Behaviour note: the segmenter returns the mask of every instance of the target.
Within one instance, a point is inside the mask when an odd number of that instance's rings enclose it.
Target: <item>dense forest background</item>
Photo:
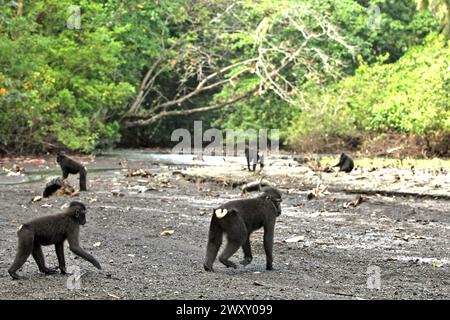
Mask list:
[[[170,133],[177,128],[192,129],[194,120],[202,120],[204,129],[214,127],[221,129],[278,128],[283,145],[296,151],[323,152],[346,148],[381,154],[406,146],[402,154],[448,156],[450,140],[450,0],[305,0],[285,1],[273,0],[243,1],[205,0],[93,1],[52,0],[14,1],[0,0],[0,153],[43,152],[58,149],[90,152],[96,149],[121,146],[134,147],[171,146]]]

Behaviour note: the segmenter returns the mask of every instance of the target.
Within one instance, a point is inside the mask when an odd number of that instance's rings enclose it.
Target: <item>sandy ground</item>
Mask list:
[[[436,195],[436,190],[448,198],[384,195],[363,195],[366,201],[355,207],[345,207],[358,195],[340,190],[344,186],[362,188],[361,180],[374,181],[354,173],[350,175],[320,174],[320,181],[329,186],[329,191],[312,200],[306,200],[310,187],[306,182],[315,183],[318,176],[305,167],[296,168],[293,174],[290,166],[273,166],[274,175],[268,174],[268,179],[283,190],[282,214],[277,221],[274,248],[274,271],[266,271],[261,230],[251,236],[254,259],[250,266],[228,269],[216,260],[214,273],[205,272],[202,266],[212,208],[226,201],[242,197],[238,188],[232,188],[233,180],[252,181],[258,178],[241,169],[241,165],[219,168],[186,168],[178,166],[159,166],[137,161],[127,161],[127,168],[142,168],[157,173],[152,177],[127,177],[116,159],[104,159],[102,163],[88,163],[89,190],[74,198],[66,196],[55,197],[32,204],[30,200],[42,192],[45,181],[11,185],[0,185],[0,293],[1,299],[450,299],[450,222],[448,174],[417,173],[407,179],[379,181],[399,171],[383,172],[375,189],[395,187],[399,190],[412,191],[407,183],[420,184],[420,193]],[[99,260],[103,268],[99,271],[87,262],[73,255],[66,244],[66,264],[80,268],[80,289],[69,289],[73,277],[65,275],[42,275],[31,257],[19,272],[26,280],[12,281],[6,272],[15,255],[17,226],[32,218],[60,211],[61,206],[74,199],[88,204],[87,224],[81,229],[81,245]],[[57,260],[53,247],[43,247],[48,266],[56,266]],[[58,173],[56,165],[50,162],[43,165],[27,164],[27,171],[50,169]],[[220,176],[225,183],[198,180],[195,176]],[[161,236],[163,230],[173,230],[173,235]],[[237,262],[243,254],[240,250],[232,259]],[[99,166],[114,169],[107,171],[95,171]],[[71,176],[69,181],[77,186],[78,178]],[[299,235],[296,242],[288,242]],[[175,170],[186,175],[173,174]]]

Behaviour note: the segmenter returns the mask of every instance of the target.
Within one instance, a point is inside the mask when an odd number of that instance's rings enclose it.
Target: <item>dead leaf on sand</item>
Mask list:
[[[349,202],[344,203],[344,208],[356,207],[362,203],[363,202],[367,200],[360,195],[358,195],[355,199]]]
[[[128,177],[141,177],[145,178],[152,177],[156,176],[156,173],[154,173],[147,171],[143,169],[130,169],[125,176]]]

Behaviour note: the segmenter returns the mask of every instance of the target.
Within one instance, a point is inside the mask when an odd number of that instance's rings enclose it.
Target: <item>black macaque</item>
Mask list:
[[[259,188],[263,193],[259,196],[255,198],[237,200],[228,202],[218,208],[214,209],[210,224],[204,269],[207,271],[214,271],[213,265],[222,242],[224,232],[227,236],[227,245],[219,257],[219,261],[228,267],[236,268],[236,264],[228,260],[241,246],[244,253],[244,258],[241,262],[242,265],[248,265],[253,259],[251,251],[250,238],[251,233],[256,230],[264,226],[264,246],[266,257],[266,270],[273,270],[273,247],[274,231],[276,219],[281,213],[281,206],[282,196],[280,191],[270,186],[265,186]]]
[[[47,183],[43,193],[43,197],[45,198],[55,194],[65,194],[72,195],[75,191],[75,189],[65,180],[60,177],[53,179]]]
[[[247,162],[248,170],[254,172],[258,163],[260,164],[261,171],[264,167],[264,155],[260,152],[258,147],[253,147],[253,148],[247,145],[246,144],[245,150],[245,154]]]
[[[241,187],[241,193],[242,195],[247,193],[250,192],[257,191],[261,191],[263,187],[270,187],[270,184],[267,182],[263,180],[265,180],[263,176],[259,181],[252,182],[245,184]]]
[[[37,218],[20,226],[17,233],[18,237],[18,246],[15,259],[8,271],[13,279],[20,279],[21,277],[16,273],[23,265],[31,254],[36,262],[40,271],[46,274],[53,274],[58,270],[49,268],[45,264],[44,257],[41,246],[45,246],[54,244],[58,260],[59,268],[62,274],[66,274],[66,270],[64,254],[64,241],[67,239],[71,251],[77,255],[90,262],[97,268],[102,269],[99,263],[93,256],[86,252],[80,247],[79,240],[79,226],[86,224],[86,208],[84,204],[73,200],[70,204],[68,209],[61,213],[54,215],[50,215]]]
[[[86,169],[83,165],[76,161],[68,157],[62,152],[60,152],[57,156],[57,161],[60,166],[62,170],[64,180],[65,179],[67,179],[68,175],[71,174],[78,174],[79,172],[80,186],[80,191],[85,191],[87,190],[86,185],[86,177],[87,173]]]
[[[353,160],[349,156],[344,153],[342,153],[339,160],[339,163],[332,167],[339,167],[339,171],[343,171],[347,173],[349,173],[353,170],[354,166],[354,164]]]

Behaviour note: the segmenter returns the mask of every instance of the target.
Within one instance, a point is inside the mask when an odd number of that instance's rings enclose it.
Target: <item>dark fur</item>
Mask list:
[[[343,171],[347,173],[349,173],[353,170],[354,166],[354,163],[351,157],[350,157],[344,153],[342,153],[340,157],[339,163],[334,166],[335,167],[339,167],[339,171]]]
[[[258,163],[260,164],[260,169],[262,170],[264,166],[264,157],[260,154],[259,149],[260,148],[256,148],[256,150],[252,149],[247,145],[245,148],[245,154],[247,162],[248,170],[251,171],[255,171]],[[251,165],[252,162],[252,167]]]
[[[70,195],[75,191],[73,187],[68,184],[68,182],[60,177],[53,179],[47,183],[43,193],[43,197],[49,197],[54,194],[58,191],[61,191],[63,195],[64,194],[68,194]]]
[[[244,253],[244,259],[240,264],[247,265],[252,261],[252,257],[250,241],[250,235],[254,231],[264,226],[264,247],[266,255],[266,270],[272,270],[273,256],[273,246],[274,230],[276,219],[281,213],[281,193],[276,189],[269,186],[261,187],[262,194],[256,198],[231,201],[215,209],[211,220],[204,268],[207,271],[213,271],[213,264],[215,260],[223,239],[223,233],[227,234],[227,245],[219,257],[219,261],[228,267],[236,268],[235,264],[228,260],[241,246]],[[228,213],[221,219],[216,216],[215,211],[218,209],[227,209]]]
[[[83,250],[79,244],[79,226],[86,224],[86,209],[85,205],[79,202],[73,201],[67,210],[59,214],[46,216],[34,219],[22,225],[17,232],[18,238],[18,247],[15,259],[8,271],[13,279],[20,279],[16,272],[21,268],[31,254],[36,262],[40,271],[46,274],[56,273],[56,270],[46,267],[41,245],[45,246],[54,244],[58,260],[59,268],[62,274],[66,274],[66,270],[64,254],[64,242],[67,238],[71,251],[77,255],[90,262],[99,269],[101,269],[99,262],[91,255]]]
[[[86,177],[87,173],[86,169],[83,165],[76,161],[68,157],[62,152],[60,152],[57,156],[57,161],[60,166],[62,170],[63,178],[67,179],[68,175],[71,174],[78,174],[79,172],[80,186],[80,191],[85,191],[87,190],[86,185]]]

